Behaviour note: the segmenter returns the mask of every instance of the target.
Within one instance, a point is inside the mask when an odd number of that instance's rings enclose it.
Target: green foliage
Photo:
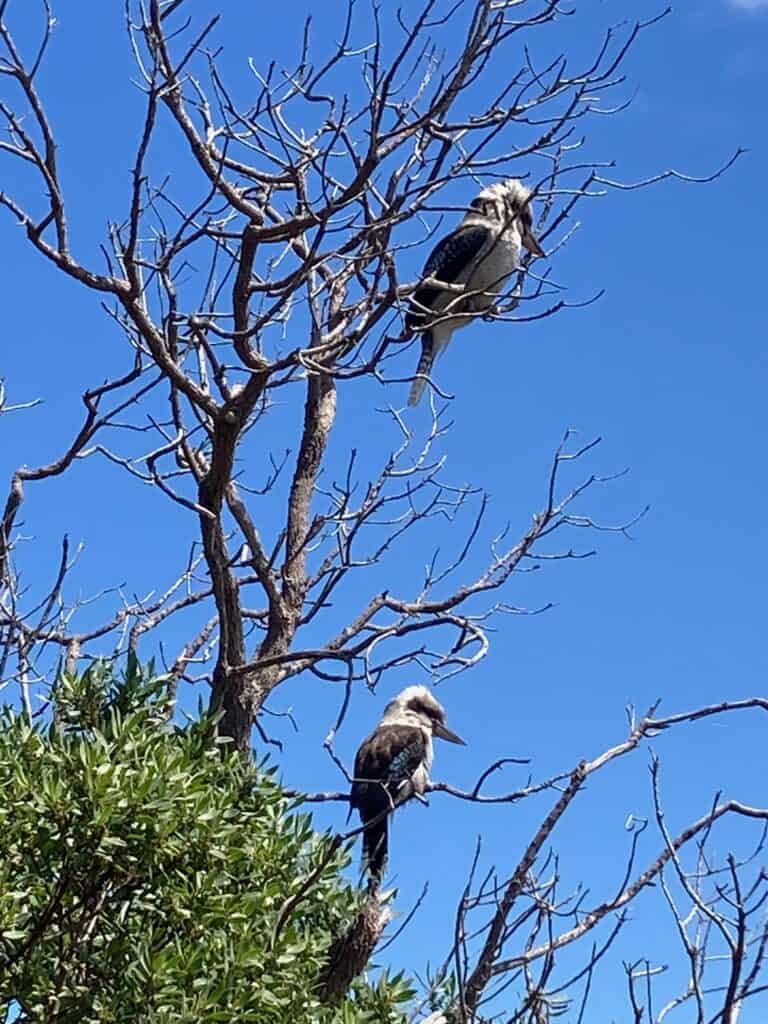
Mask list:
[[[360,982],[338,1010],[322,1008],[314,991],[332,939],[353,919],[360,895],[339,876],[350,855],[332,846],[332,837],[314,832],[309,815],[295,812],[270,772],[251,766],[216,742],[211,721],[204,719],[180,730],[169,722],[162,683],[132,661],[118,686],[108,665],[96,665],[78,678],[63,678],[58,689],[54,724],[38,728],[6,709],[0,727],[0,1007],[18,1001],[22,1021],[211,1024],[215,1022],[397,1024],[412,993],[404,978],[383,976],[375,986]],[[321,863],[320,875],[275,934],[280,909]]]

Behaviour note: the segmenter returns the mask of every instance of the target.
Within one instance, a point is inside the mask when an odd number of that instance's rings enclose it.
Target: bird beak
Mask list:
[[[465,741],[448,729],[443,725],[439,723],[435,723],[433,730],[435,736],[450,742],[461,745],[466,745]]]
[[[528,231],[523,235],[522,240],[523,244],[530,253],[538,257],[545,257],[545,253],[535,235],[532,231]]]

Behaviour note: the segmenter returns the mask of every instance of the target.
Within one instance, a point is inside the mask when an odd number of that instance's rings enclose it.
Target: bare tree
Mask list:
[[[14,21],[25,4],[1,0],[2,154],[29,177],[20,193],[0,192],[0,203],[40,255],[100,300],[126,353],[124,372],[107,380],[93,367],[80,428],[45,465],[15,471],[0,522],[0,686],[16,688],[30,718],[44,713],[49,682],[90,657],[159,645],[169,620],[194,609],[199,624],[166,665],[170,694],[181,684],[209,684],[211,707],[223,712],[219,730],[246,753],[270,695],[285,681],[302,673],[344,684],[345,696],[326,744],[331,755],[356,682],[372,688],[396,665],[437,680],[471,669],[488,652],[490,622],[522,610],[511,603],[515,575],[554,560],[588,557],[568,536],[575,531],[625,533],[632,523],[601,524],[583,506],[591,491],[612,479],[580,470],[598,442],[576,445],[568,432],[544,476],[532,523],[518,538],[486,526],[487,501],[483,489],[447,482],[442,451],[449,431],[442,391],[431,380],[432,423],[424,436],[414,436],[399,408],[416,363],[413,341],[403,330],[402,313],[418,282],[399,279],[399,254],[427,241],[454,207],[445,198],[515,174],[535,192],[538,233],[551,261],[573,236],[582,202],[669,178],[708,181],[727,170],[738,151],[708,178],[694,179],[670,169],[642,182],[624,183],[609,177],[611,162],[591,154],[582,129],[593,118],[621,112],[622,63],[639,36],[667,14],[607,31],[584,66],[573,68],[565,53],[539,64],[534,47],[567,12],[554,0],[432,0],[389,14],[349,2],[334,52],[313,57],[309,21],[293,68],[252,67],[251,92],[243,101],[226,79],[215,43],[218,16],[199,24],[194,0],[126,0],[125,21],[144,99],[128,196],[109,229],[98,268],[78,258],[57,163],[57,138],[38,84],[55,23],[48,0],[40,0],[40,44],[31,54],[15,40]],[[544,851],[554,827],[591,774],[672,724],[735,709],[727,706],[633,724],[628,741],[562,775],[511,794],[485,796],[492,765],[470,793],[434,784],[457,799],[508,801],[557,790],[557,799],[512,874],[480,876],[479,856],[460,904],[454,946],[437,981],[457,980],[447,1013],[475,1021],[501,980],[524,979],[527,1004],[512,1020],[548,1021],[568,985],[551,983],[555,953],[610,918],[620,929],[625,906],[650,884],[660,884],[690,963],[690,984],[676,1004],[696,1003],[700,1020],[736,1021],[739,1006],[759,987],[766,931],[755,942],[749,930],[763,898],[764,875],[747,885],[734,857],[715,867],[703,846],[717,820],[728,814],[766,820],[766,811],[726,800],[674,837],[665,830],[659,804],[662,851],[633,881],[634,848],[620,893],[586,912],[579,898],[559,896],[556,869]],[[144,598],[122,599],[96,626],[78,627],[80,605],[65,600],[65,584],[75,557],[66,538],[48,591],[32,596],[23,583],[18,517],[28,492],[84,459],[103,459],[195,517],[200,537],[190,552],[179,552],[179,575]],[[362,478],[355,446],[337,480],[323,475],[340,390],[368,380],[386,404],[363,429],[393,438],[376,474]],[[373,589],[369,569],[390,564],[404,538],[435,517],[455,523],[454,554],[435,553],[411,592]],[[510,325],[550,316],[572,306],[549,268],[526,260],[487,318]],[[365,963],[387,922],[374,892],[354,935],[343,937],[327,988],[331,1000]],[[199,183],[196,201],[182,201],[152,156],[157,134],[173,130]],[[705,950],[719,935],[731,959],[731,975],[719,1017],[703,1009]],[[635,1021],[651,1019],[652,967],[641,962],[626,967]],[[265,425],[282,401],[295,416],[294,431],[278,452],[264,452]],[[333,611],[339,594],[359,595],[358,612],[340,626]],[[1,393],[0,414],[22,415],[32,401]],[[605,947],[595,947],[586,967],[571,980],[587,986]],[[480,572],[468,569],[490,528],[488,556]],[[699,843],[699,867],[683,867],[681,849]],[[269,532],[260,524],[265,501],[280,526]],[[692,909],[679,909],[676,884]]]

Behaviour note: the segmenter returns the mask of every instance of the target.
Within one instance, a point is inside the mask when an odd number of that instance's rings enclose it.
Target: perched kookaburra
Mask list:
[[[457,228],[438,243],[427,260],[422,275],[423,279],[432,278],[450,285],[463,285],[463,290],[443,288],[432,284],[422,284],[412,296],[406,319],[406,330],[421,332],[422,352],[408,400],[410,406],[418,403],[435,359],[448,344],[454,331],[470,322],[472,315],[488,311],[509,277],[519,267],[521,246],[525,246],[535,256],[544,256],[543,251],[534,233],[529,190],[516,178],[485,187],[470,204],[470,208]]]
[[[413,796],[424,793],[433,759],[433,736],[463,745],[464,741],[445,726],[445,710],[426,687],[415,685],[405,689],[387,705],[382,718],[375,730],[361,745],[356,755],[350,801],[351,808],[357,809],[365,829],[363,835],[363,862],[372,879],[380,880],[385,870],[388,851],[388,816],[392,810]]]

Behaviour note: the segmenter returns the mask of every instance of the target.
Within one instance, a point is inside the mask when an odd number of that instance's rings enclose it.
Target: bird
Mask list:
[[[414,796],[421,797],[427,785],[433,758],[433,736],[464,746],[465,741],[446,727],[446,711],[426,686],[414,685],[406,688],[387,704],[381,720],[371,735],[360,745],[355,758],[354,775],[350,796],[350,810],[357,809],[363,825],[363,865],[374,885],[380,882],[385,870],[388,856],[388,816],[395,808]]]
[[[542,258],[545,254],[534,232],[530,190],[516,178],[486,186],[470,204],[468,211],[456,229],[438,242],[426,262],[422,274],[422,282],[411,297],[405,323],[406,334],[420,332],[422,352],[408,398],[409,407],[418,404],[435,359],[447,346],[454,331],[468,324],[474,314],[487,312],[508,278],[518,268],[522,246],[535,256]],[[430,278],[448,285],[461,285],[463,289],[440,288],[438,284],[425,283]]]

